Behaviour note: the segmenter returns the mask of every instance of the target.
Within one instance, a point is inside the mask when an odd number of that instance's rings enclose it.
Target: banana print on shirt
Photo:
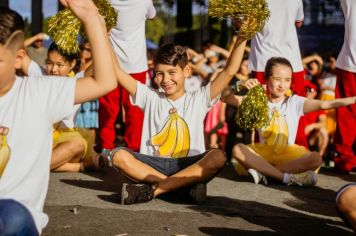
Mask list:
[[[189,129],[187,124],[183,118],[178,115],[176,109],[172,108],[169,112],[169,117],[165,124],[159,133],[150,138],[150,143],[157,148],[155,155],[162,157],[167,157],[178,158],[187,156],[190,148],[190,138]]]
[[[284,116],[279,113],[275,108],[272,113],[272,115],[271,120],[269,124],[262,132],[262,136],[265,140],[265,143],[269,146],[273,146],[274,153],[278,154],[283,152],[286,147],[287,147],[288,143],[288,128],[287,123]]]
[[[5,169],[9,159],[10,155],[10,149],[7,142],[6,135],[0,135],[0,177],[1,177]]]

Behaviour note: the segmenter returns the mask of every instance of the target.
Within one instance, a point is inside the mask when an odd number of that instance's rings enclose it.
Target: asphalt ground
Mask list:
[[[208,184],[208,198],[205,205],[194,205],[184,196],[173,194],[167,195],[147,203],[126,206],[119,204],[121,186],[127,179],[111,169],[107,168],[103,172],[89,173],[51,173],[49,188],[44,211],[51,217],[49,223],[42,235],[109,235],[113,236],[138,235],[248,235],[353,235],[353,231],[346,227],[337,215],[334,200],[337,190],[345,184],[351,181],[356,181],[356,175],[340,175],[325,169],[321,170],[317,187],[307,187],[285,186],[270,181],[268,186],[252,184],[247,177],[237,175],[231,165],[227,165],[221,173]]]

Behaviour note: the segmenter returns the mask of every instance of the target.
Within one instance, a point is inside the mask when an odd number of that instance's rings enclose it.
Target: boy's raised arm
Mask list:
[[[223,70],[222,70],[213,82],[211,83],[210,94],[211,99],[213,99],[218,96],[229,83],[232,78],[237,72],[239,68],[243,58],[244,50],[246,44],[246,40],[238,36],[232,51],[227,61],[227,63]]]
[[[116,78],[118,82],[122,87],[128,91],[130,95],[135,96],[136,94],[137,84],[137,80],[136,80],[130,75],[121,69],[119,62],[116,56],[113,51],[114,50],[111,50],[112,60],[113,58],[115,72]]]
[[[86,77],[77,80],[75,95],[75,104],[86,102],[84,101],[89,101],[104,95],[117,87],[117,83],[114,70],[114,65],[111,56],[111,51],[104,22],[102,18],[99,14],[97,8],[91,0],[61,0],[62,4],[67,7],[81,20],[83,24],[90,43],[92,47],[93,63],[93,77]]]

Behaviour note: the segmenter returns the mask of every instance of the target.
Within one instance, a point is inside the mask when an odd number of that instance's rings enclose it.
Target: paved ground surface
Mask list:
[[[350,181],[356,181],[356,175],[338,175],[324,169],[320,175],[318,186],[313,188],[288,187],[272,183],[267,186],[251,184],[245,177],[238,177],[231,166],[227,166],[221,174],[208,184],[208,199],[206,204],[202,206],[193,205],[188,202],[183,203],[173,196],[168,196],[143,204],[126,206],[118,204],[120,187],[125,178],[108,169],[101,173],[84,174],[80,173],[52,173],[49,188],[45,209],[51,219],[42,235],[121,235],[222,235],[321,235],[353,235],[352,231],[345,226],[341,220],[337,217],[334,205],[334,197],[337,190],[343,185]]]

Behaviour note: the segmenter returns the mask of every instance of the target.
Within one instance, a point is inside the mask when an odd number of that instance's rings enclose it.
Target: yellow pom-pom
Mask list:
[[[256,128],[261,128],[267,125],[269,120],[268,113],[267,97],[265,91],[261,85],[254,87],[250,89],[245,98],[239,107],[237,108],[236,121],[239,126],[244,129],[247,130],[247,129],[252,130]]]
[[[256,33],[262,30],[270,14],[265,0],[210,0],[209,5],[209,15],[221,19],[223,19],[229,16],[242,22],[240,29],[240,34],[243,38],[248,39],[252,38]]]
[[[64,9],[56,14],[50,18],[48,32],[53,40],[64,53],[68,54],[79,53],[79,44],[77,39],[78,35],[84,36],[84,34],[80,20],[75,17],[70,10]],[[116,25],[117,17],[117,13],[107,0],[93,0],[98,9],[99,13],[104,17],[106,24],[107,31]]]

